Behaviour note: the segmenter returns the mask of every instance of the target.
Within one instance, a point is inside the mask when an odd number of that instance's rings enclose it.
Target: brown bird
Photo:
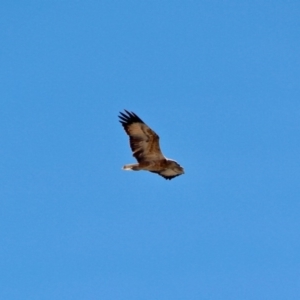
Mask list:
[[[184,170],[176,161],[165,158],[160,149],[159,142],[159,136],[136,115],[135,113],[125,110],[126,113],[120,112],[119,118],[122,125],[129,138],[130,146],[134,156],[138,162],[137,164],[128,164],[123,167],[123,170],[131,170],[135,171],[144,170],[155,173],[169,180],[184,173]]]

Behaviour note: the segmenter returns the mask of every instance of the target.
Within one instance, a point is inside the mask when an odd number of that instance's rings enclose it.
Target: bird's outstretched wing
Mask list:
[[[159,136],[148,126],[134,113],[129,111],[125,110],[125,113],[121,112],[119,116],[120,122],[124,128],[130,139],[130,144],[133,155],[139,163],[145,161],[154,161],[161,160],[165,159],[160,149],[159,142]]]

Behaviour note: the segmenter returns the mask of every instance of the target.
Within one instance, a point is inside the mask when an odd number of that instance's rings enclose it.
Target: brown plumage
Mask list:
[[[184,173],[184,169],[175,161],[165,158],[160,149],[159,142],[159,136],[138,117],[135,113],[125,110],[126,113],[120,112],[119,118],[121,123],[129,137],[130,145],[133,155],[137,160],[139,164],[130,164],[123,167],[124,170],[135,170],[133,171],[146,170],[155,173],[169,180]]]

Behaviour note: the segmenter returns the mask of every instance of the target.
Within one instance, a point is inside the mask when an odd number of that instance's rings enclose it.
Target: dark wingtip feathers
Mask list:
[[[156,171],[151,171],[149,172],[155,173],[163,177],[164,179],[169,180],[170,180],[176,177],[182,175],[180,174],[172,176],[165,176]]]
[[[167,176],[163,176],[163,175],[160,176],[164,177],[166,180],[170,180],[176,177],[181,175],[182,174],[174,175],[174,176],[169,176],[167,177]],[[160,175],[160,174],[159,174]]]
[[[127,113],[120,112],[119,119],[120,122],[124,127],[134,123],[144,123],[134,112],[130,112],[124,109],[124,111]]]

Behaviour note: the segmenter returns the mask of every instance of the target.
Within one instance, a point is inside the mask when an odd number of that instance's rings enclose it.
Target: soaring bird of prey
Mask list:
[[[128,164],[123,167],[123,170],[131,170],[135,171],[144,170],[156,173],[168,180],[185,173],[184,170],[176,161],[165,158],[160,149],[159,142],[159,136],[136,115],[135,113],[125,110],[125,113],[121,112],[119,116],[120,122],[128,136],[129,136],[130,146],[134,156],[138,162],[137,164]]]

